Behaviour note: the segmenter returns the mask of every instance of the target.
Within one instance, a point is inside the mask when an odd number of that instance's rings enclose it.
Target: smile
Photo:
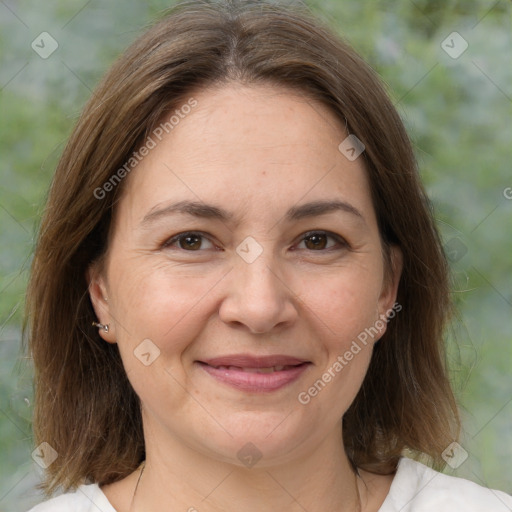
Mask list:
[[[203,370],[218,381],[242,391],[260,393],[276,391],[290,384],[299,378],[311,363],[303,363],[296,365],[290,365],[258,368],[250,367],[224,366],[211,366],[204,363],[200,363]]]
[[[234,370],[255,373],[272,373],[278,371],[289,370],[295,367],[294,365],[280,365],[278,366],[269,367],[263,368],[244,367],[230,366],[217,366],[212,368],[224,370]]]

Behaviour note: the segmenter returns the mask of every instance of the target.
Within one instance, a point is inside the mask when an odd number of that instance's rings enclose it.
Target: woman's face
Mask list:
[[[200,453],[238,464],[262,456],[260,464],[271,464],[303,455],[330,436],[340,440],[342,417],[359,390],[368,367],[373,345],[386,329],[381,317],[393,306],[398,278],[386,279],[383,255],[363,157],[353,158],[353,151],[337,148],[347,136],[342,124],[325,106],[287,90],[267,85],[245,86],[235,84],[198,92],[189,103],[170,132],[152,136],[155,145],[128,176],[125,190],[117,206],[116,221],[103,271],[92,268],[90,292],[100,322],[110,324],[109,333],[100,332],[106,341],[117,342],[127,374],[142,403],[147,444],[171,441]],[[393,253],[398,266],[400,255]]]

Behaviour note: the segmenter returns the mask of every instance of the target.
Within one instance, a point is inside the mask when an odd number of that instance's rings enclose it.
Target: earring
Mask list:
[[[109,324],[103,324],[96,322],[95,323],[93,320],[92,325],[97,327],[107,333],[108,331],[109,333]]]

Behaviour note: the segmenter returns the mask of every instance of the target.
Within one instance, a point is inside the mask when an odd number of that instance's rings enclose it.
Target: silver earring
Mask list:
[[[93,320],[92,325],[97,327],[107,333],[108,331],[109,333],[109,324],[103,324],[96,322],[95,323]]]

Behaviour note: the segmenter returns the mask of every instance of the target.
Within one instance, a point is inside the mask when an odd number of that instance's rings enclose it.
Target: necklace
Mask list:
[[[362,512],[362,506],[361,497],[359,489],[358,480],[358,476],[360,479],[360,476],[357,469],[356,470],[355,474],[354,472],[355,482],[355,487],[357,495],[357,503],[358,509],[357,507],[357,512]]]
[[[145,462],[147,461],[143,461],[141,464],[140,469],[141,467],[140,471],[136,484],[132,498],[129,511],[132,511],[136,494],[141,478],[145,468]]]
[[[140,466],[140,471],[136,484],[132,498],[129,511],[132,511],[135,499],[136,493],[144,471],[145,467],[145,462],[147,461],[143,461]],[[361,498],[359,490],[358,481],[357,479],[359,475],[356,473],[354,474],[355,478],[355,486],[357,495],[358,505],[358,512],[361,512],[362,509]]]

